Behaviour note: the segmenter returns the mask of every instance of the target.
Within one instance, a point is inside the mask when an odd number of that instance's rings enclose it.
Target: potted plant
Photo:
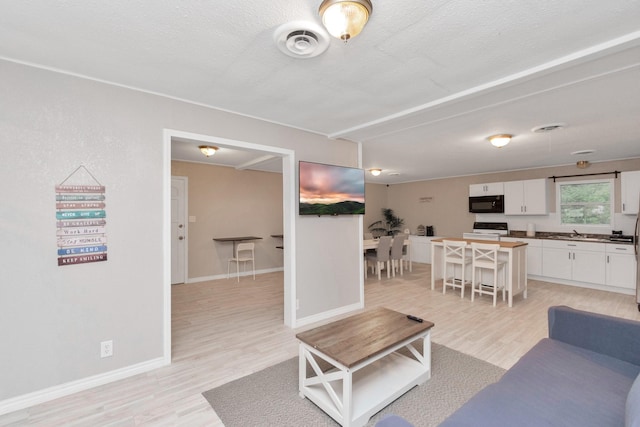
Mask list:
[[[382,235],[386,235],[393,236],[401,231],[401,228],[404,224],[404,220],[400,218],[395,215],[392,209],[388,208],[382,208],[382,214],[385,220],[379,220],[369,225],[368,229],[377,237]]]

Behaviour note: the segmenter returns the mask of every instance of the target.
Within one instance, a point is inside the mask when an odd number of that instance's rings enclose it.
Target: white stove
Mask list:
[[[468,239],[482,240],[495,241],[499,241],[501,236],[504,236],[508,234],[508,224],[505,222],[499,222],[495,223],[489,222],[474,222],[473,231],[470,233],[463,233],[463,238]]]

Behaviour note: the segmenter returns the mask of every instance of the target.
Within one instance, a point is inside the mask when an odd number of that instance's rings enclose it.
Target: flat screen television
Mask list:
[[[365,173],[363,169],[300,161],[299,166],[299,215],[363,215],[365,211],[365,185],[364,181]]]

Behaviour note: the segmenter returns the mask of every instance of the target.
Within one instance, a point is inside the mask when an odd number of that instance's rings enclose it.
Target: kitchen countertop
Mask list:
[[[512,230],[504,237],[519,238],[538,239],[559,240],[602,243],[608,243],[626,245],[632,245],[634,242],[616,241],[610,240],[610,235],[594,234],[585,234],[582,236],[576,236],[572,233],[539,232],[536,232],[534,237],[526,236],[526,231]]]

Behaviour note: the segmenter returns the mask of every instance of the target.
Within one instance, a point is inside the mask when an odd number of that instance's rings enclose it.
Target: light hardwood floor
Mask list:
[[[283,325],[283,273],[269,273],[252,278],[243,276],[239,284],[234,280],[222,280],[173,286],[173,362],[170,366],[13,413],[0,417],[0,425],[85,426],[222,426],[221,422],[200,393],[297,355],[296,333],[317,325],[291,330]],[[431,340],[505,368],[512,366],[521,355],[547,334],[546,309],[552,305],[567,305],[577,308],[640,320],[634,297],[530,280],[528,300],[516,296],[512,309],[500,301],[495,309],[489,296],[483,297],[472,303],[467,295],[463,301],[456,293],[449,291],[444,296],[440,288],[430,291],[430,269],[428,265],[414,264],[413,272],[393,279],[370,277],[365,282],[365,308],[383,306],[434,321]]]

